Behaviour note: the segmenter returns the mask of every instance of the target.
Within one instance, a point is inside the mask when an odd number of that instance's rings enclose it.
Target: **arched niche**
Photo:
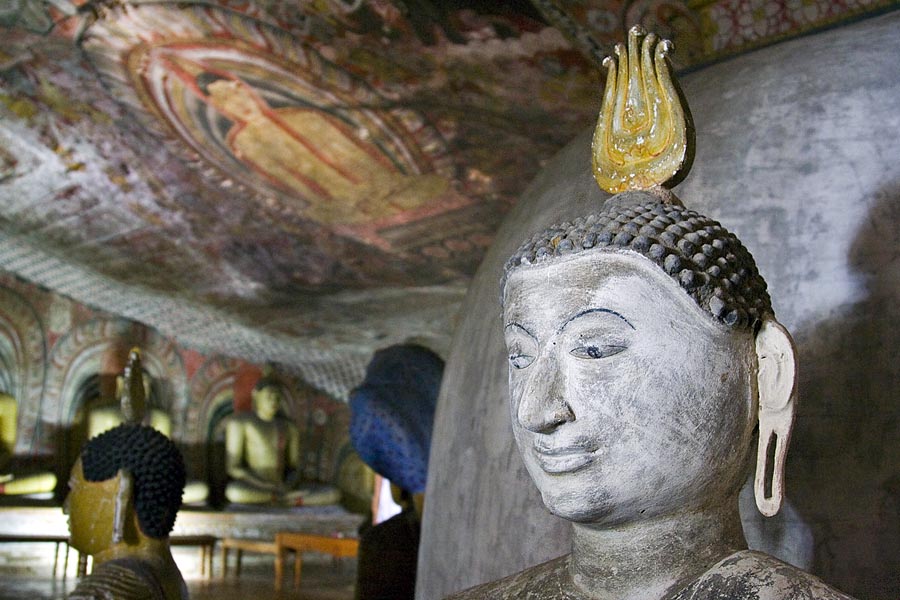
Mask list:
[[[225,505],[224,490],[227,479],[225,469],[224,422],[234,411],[234,385],[241,362],[230,357],[214,357],[205,361],[191,378],[189,386],[191,402],[184,407],[182,448],[189,467],[188,479],[196,479],[206,482],[209,490],[208,503],[213,506]]]
[[[15,454],[29,454],[35,452],[36,438],[40,436],[41,426],[39,418],[43,398],[46,368],[47,346],[43,323],[30,302],[15,290],[0,286],[0,390],[14,397],[17,403],[18,423],[15,450]]]
[[[364,513],[370,509],[372,495],[374,491],[374,473],[359,457],[351,443],[349,434],[350,412],[348,404],[337,400],[313,388],[297,376],[289,376],[298,402],[297,408],[302,408],[302,412],[296,412],[300,418],[295,420],[301,432],[301,463],[305,479],[334,485],[340,489],[342,497],[341,504],[350,511]]]
[[[143,367],[152,379],[150,405],[166,412],[173,418],[172,439],[179,440],[183,424],[179,418],[187,402],[186,376],[180,355],[173,343],[146,327],[125,320],[95,319],[78,325],[60,338],[52,349],[47,375],[47,398],[54,401],[45,403],[43,420],[54,425],[55,440],[43,438],[41,443],[48,444],[52,443],[60,450],[62,471],[71,466],[83,440],[82,423],[84,406],[99,394],[106,398],[114,397],[115,377],[123,370],[128,351],[133,347],[140,347]]]
[[[210,358],[204,362],[191,378],[189,385],[191,402],[185,405],[182,418],[184,425],[182,441],[189,445],[201,445],[206,442],[208,434],[208,425],[212,414],[220,403],[224,392],[228,392],[233,398],[233,389],[238,369],[242,363],[238,360],[233,358],[219,356]]]

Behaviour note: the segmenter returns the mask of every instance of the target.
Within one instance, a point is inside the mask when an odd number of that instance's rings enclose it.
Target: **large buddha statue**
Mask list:
[[[758,509],[768,517],[778,512],[784,495],[784,464],[796,403],[796,355],[792,338],[774,316],[767,287],[746,247],[716,221],[685,208],[668,188],[682,179],[692,159],[692,123],[668,69],[669,44],[636,28],[629,33],[629,46],[616,48],[617,59],[606,59],[609,75],[593,146],[595,176],[603,189],[615,194],[597,214],[573,220],[534,235],[508,260],[502,286],[503,324],[509,359],[510,413],[517,447],[547,509],[573,524],[572,553],[461,593],[452,598],[631,599],[847,599],[815,577],[763,553],[747,550],[738,513],[738,494],[753,458],[753,438],[758,434],[754,488]]]
[[[140,409],[135,401],[136,410],[126,410],[126,422],[88,441],[72,470],[65,509],[69,516],[70,544],[80,552],[91,555],[94,561],[92,574],[82,579],[68,598],[72,600],[117,599],[178,600],[187,597],[186,586],[170,552],[168,537],[180,506],[185,479],[185,466],[181,455],[174,443],[153,428],[140,424]],[[134,365],[135,353],[129,362]]]
[[[340,500],[340,492],[333,487],[318,485],[301,485],[300,450],[300,434],[297,426],[280,412],[282,394],[280,383],[266,375],[256,385],[251,395],[253,411],[235,414],[227,420],[225,441],[226,451],[226,470],[230,480],[226,487],[225,494],[228,501],[237,504],[288,506],[335,504]]]
[[[57,476],[50,472],[14,469],[13,461],[17,434],[17,422],[18,408],[16,398],[4,392],[0,392],[0,495],[6,495],[43,497],[51,495],[56,487]]]

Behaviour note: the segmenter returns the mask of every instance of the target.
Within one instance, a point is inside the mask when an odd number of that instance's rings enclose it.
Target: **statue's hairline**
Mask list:
[[[607,255],[619,257],[636,257],[640,259],[638,263],[648,266],[650,270],[662,280],[666,281],[665,286],[673,285],[679,291],[672,294],[683,294],[686,299],[709,320],[725,330],[734,332],[734,328],[730,327],[714,317],[700,306],[697,303],[685,289],[679,285],[654,261],[641,253],[631,249],[609,246],[598,246],[593,248],[585,249],[565,255],[551,255],[543,258],[538,262],[527,264],[515,264],[505,269],[502,277],[500,299],[501,311],[505,308],[507,287],[512,274],[521,272],[534,270],[567,263],[594,255]],[[768,318],[774,318],[771,314]]]

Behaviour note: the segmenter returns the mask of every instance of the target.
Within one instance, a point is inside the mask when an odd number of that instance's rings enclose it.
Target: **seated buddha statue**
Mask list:
[[[116,388],[115,399],[110,402],[102,402],[94,403],[88,407],[86,423],[87,429],[87,439],[93,438],[102,433],[119,425],[124,422],[121,406],[121,401],[124,388],[124,376],[119,374],[116,378]],[[152,376],[144,369],[141,377],[144,397],[147,403],[144,412],[143,423],[158,431],[169,439],[172,435],[172,418],[167,412],[149,404],[153,396]],[[204,482],[196,480],[189,480],[184,488],[183,501],[185,505],[195,505],[204,503],[208,496],[208,485]]]
[[[15,397],[0,391],[0,495],[33,496],[40,497],[52,494],[56,486],[57,478],[54,473],[25,469],[14,469],[13,461],[17,434],[17,403]]]
[[[185,583],[170,553],[169,538],[181,503],[185,477],[185,468],[182,456],[174,443],[153,428],[138,424],[137,412],[125,415],[127,421],[87,441],[72,470],[64,509],[69,516],[70,544],[80,552],[93,556],[93,569],[67,597],[71,600],[127,599],[178,600],[188,598]]]
[[[333,504],[340,501],[340,492],[333,487],[320,485],[302,485],[300,462],[300,434],[296,425],[280,412],[282,394],[280,383],[266,375],[257,383],[251,394],[253,411],[237,413],[228,418],[225,437],[226,471],[230,479],[224,493],[229,502],[239,504],[284,506],[317,505]]]
[[[458,600],[489,598],[696,600],[717,598],[848,599],[817,578],[765,554],[747,549],[738,512],[738,495],[754,457],[752,445],[758,431],[754,488],[757,507],[765,516],[775,515],[783,500],[785,459],[796,406],[796,353],[792,337],[775,318],[766,284],[746,247],[716,221],[690,210],[667,188],[680,180],[690,162],[693,142],[690,117],[671,78],[668,61],[669,44],[636,28],[629,32],[629,46],[617,48],[617,59],[607,59],[607,87],[593,145],[595,178],[613,195],[598,213],[555,226],[533,236],[507,261],[501,288],[504,333],[508,352],[510,412],[516,445],[547,509],[573,524],[571,553],[451,597]]]

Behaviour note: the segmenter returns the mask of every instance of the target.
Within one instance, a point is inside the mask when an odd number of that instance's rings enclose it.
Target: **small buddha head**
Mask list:
[[[746,247],[717,222],[685,208],[678,199],[659,185],[645,190],[630,188],[611,197],[599,213],[549,228],[526,241],[507,263],[502,286],[504,329],[509,358],[510,406],[514,435],[527,469],[551,512],[573,521],[614,525],[687,511],[734,499],[746,475],[756,425],[760,435],[756,483],[757,505],[765,515],[776,513],[782,500],[784,459],[793,418],[796,373],[794,343],[774,317],[767,287]],[[608,99],[633,99],[635,94],[617,93],[615,71],[610,74],[598,131],[634,131],[638,126],[616,129],[605,119]],[[645,56],[665,57],[652,35],[643,39]],[[641,179],[622,167],[621,185]],[[640,47],[644,33],[633,29],[629,37]],[[668,72],[659,66],[652,80],[664,80]],[[594,136],[596,170],[599,134]],[[669,103],[678,102],[671,84]],[[603,144],[604,148],[623,148],[621,143]],[[664,149],[647,150],[653,158]],[[624,159],[609,161],[618,169]]]
[[[105,432],[88,441],[72,470],[69,484],[70,490],[65,502],[65,510],[69,516],[70,544],[82,553],[95,555],[115,547],[139,545],[144,539],[165,539],[171,531],[180,506],[185,480],[185,467],[181,453],[170,439],[148,426],[125,423]]]
[[[282,400],[282,393],[281,384],[271,377],[265,376],[259,380],[251,393],[253,408],[255,414],[264,421],[271,421],[275,419],[280,409]]]

